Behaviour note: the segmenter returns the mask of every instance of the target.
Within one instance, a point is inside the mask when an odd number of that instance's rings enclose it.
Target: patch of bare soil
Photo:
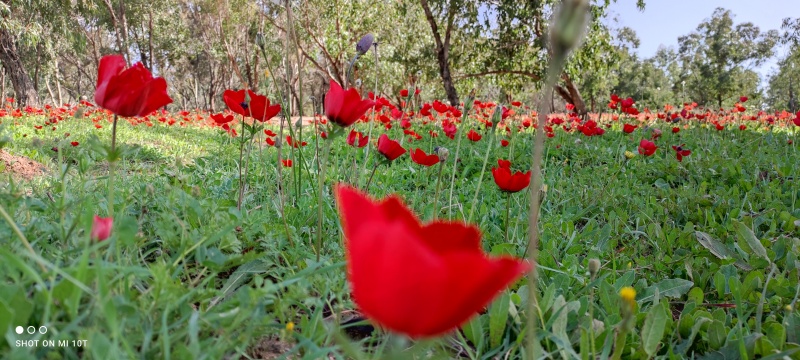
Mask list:
[[[265,337],[259,341],[256,345],[247,350],[248,355],[255,359],[263,359],[267,360],[278,359],[284,354],[290,351],[293,347],[293,345],[287,342],[281,340],[276,337]],[[289,357],[291,360],[293,357]]]
[[[46,167],[42,164],[23,156],[12,155],[4,150],[0,150],[0,162],[5,166],[0,166],[2,169],[0,173],[7,174],[11,174],[12,177],[27,180],[31,180],[38,176],[44,175],[46,171]]]

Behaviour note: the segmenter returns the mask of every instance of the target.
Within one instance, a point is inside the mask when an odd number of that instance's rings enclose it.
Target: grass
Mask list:
[[[5,150],[44,163],[51,172],[32,181],[0,183],[0,203],[15,223],[0,221],[0,330],[5,332],[0,351],[10,358],[255,358],[271,345],[284,344],[297,358],[356,357],[360,350],[377,352],[393,339],[378,331],[363,339],[343,341],[336,324],[339,314],[354,309],[346,283],[340,224],[330,189],[335,182],[357,180],[363,188],[376,157],[365,167],[363,150],[347,146],[341,138],[332,146],[327,169],[321,259],[317,261],[313,246],[316,236],[316,170],[313,140],[303,149],[307,169],[298,188],[293,185],[300,171],[284,171],[285,215],[281,217],[274,147],[256,147],[252,150],[243,210],[237,211],[238,145],[221,130],[192,126],[134,126],[120,121],[119,139],[124,155],[118,166],[113,236],[98,244],[88,240],[93,216],[107,214],[107,165],[103,145],[110,142],[110,124],[97,130],[89,120],[67,119],[55,131],[34,129],[45,118],[30,115],[5,128],[12,140]],[[555,358],[610,357],[615,332],[623,318],[618,293],[623,286],[633,286],[639,295],[623,358],[714,356],[751,357],[779,354],[799,358],[800,318],[796,303],[800,292],[800,218],[797,135],[781,130],[717,130],[703,123],[673,134],[665,127],[654,156],[624,157],[650,134],[640,128],[630,135],[621,132],[619,122],[603,136],[588,137],[559,130],[546,143],[538,311],[543,354]],[[446,181],[457,166],[452,200],[445,180],[438,201],[441,219],[465,220],[478,193],[472,221],[482,229],[485,251],[522,257],[527,243],[529,196],[524,192],[510,196],[509,241],[505,241],[507,200],[485,172],[478,190],[489,133],[479,143],[461,139],[459,159],[455,159],[456,140],[427,137],[431,125],[414,125],[424,139],[402,145],[431,152],[436,145],[451,150],[443,172]],[[447,359],[458,355],[481,358],[522,356],[527,291],[521,280],[458,334],[436,343],[414,343],[406,355],[432,348]],[[380,166],[369,189],[374,198],[399,193],[422,219],[431,219],[438,167],[422,168],[405,155],[388,167]],[[493,146],[487,171],[498,158],[511,159],[514,169],[530,168],[532,132],[515,133],[509,147]],[[19,340],[87,340],[86,346],[17,346]],[[47,334],[16,335],[18,325],[47,326]],[[678,163],[670,146],[683,144],[693,153]],[[595,278],[589,274],[586,263],[596,257],[603,265]],[[14,227],[31,243],[34,253],[25,249]],[[387,133],[394,139],[403,138],[399,125]],[[457,137],[470,129],[460,125]],[[293,170],[301,164],[295,152]]]

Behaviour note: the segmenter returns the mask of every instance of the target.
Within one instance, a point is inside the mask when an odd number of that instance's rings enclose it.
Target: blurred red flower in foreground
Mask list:
[[[153,78],[151,73],[140,62],[125,70],[126,63],[122,55],[109,55],[101,58],[98,69],[98,77],[94,99],[97,105],[110,111],[117,115],[125,117],[144,116],[172,102],[172,100],[167,93],[167,82],[162,78]]]
[[[638,147],[638,152],[643,155],[648,156],[650,156],[654,154],[657,149],[657,147],[653,142],[643,139],[642,139]]]
[[[250,117],[261,122],[267,121],[279,113],[282,110],[280,104],[271,105],[269,100],[266,96],[257,94],[251,90],[247,90],[250,100],[249,104],[245,102],[245,90],[233,91],[235,90],[226,90],[223,94],[223,99],[230,110],[238,114],[246,117]]]
[[[422,149],[418,148],[413,152],[411,153],[411,157],[414,162],[421,165],[427,166],[431,166],[437,164],[440,160],[439,156],[435,154],[431,154],[429,155],[425,153]]]
[[[326,115],[329,120],[342,127],[350,126],[354,123],[371,108],[377,104],[374,101],[366,99],[362,100],[358,92],[355,88],[351,88],[346,91],[335,81],[330,80],[330,88],[325,98],[324,105]]]
[[[378,139],[377,148],[380,153],[385,156],[387,160],[392,161],[407,152],[405,148],[404,148],[396,141],[389,139],[386,134],[382,134]]]
[[[425,338],[441,335],[457,328],[490,303],[495,296],[530,269],[530,264],[510,257],[490,258],[482,251],[480,230],[476,227],[459,222],[436,221],[424,224],[394,195],[378,202],[348,185],[337,185],[335,191],[345,239],[348,279],[351,286],[353,299],[363,313],[373,322],[389,330],[416,338]]]
[[[110,236],[113,226],[113,217],[103,218],[95,215],[90,233],[90,238],[95,241],[102,241],[106,239]]]

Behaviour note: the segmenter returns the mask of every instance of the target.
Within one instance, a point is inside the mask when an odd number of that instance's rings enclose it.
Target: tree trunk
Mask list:
[[[565,101],[574,105],[575,107],[575,112],[582,116],[588,113],[585,102],[576,86],[565,72],[562,76],[562,80],[566,83],[564,84],[565,88],[559,85],[556,86],[556,91],[560,97],[562,97]]]
[[[38,94],[30,77],[25,70],[18,54],[15,42],[10,33],[4,28],[0,27],[0,60],[6,73],[10,78],[13,87],[16,94],[17,105],[21,107],[28,106],[40,107],[41,103]]]
[[[432,31],[435,42],[435,47],[437,55],[437,60],[444,88],[451,106],[459,106],[459,100],[456,88],[454,86],[449,63],[450,37],[453,25],[455,14],[455,10],[452,5],[448,7],[447,27],[445,31],[445,37],[443,41],[439,33],[437,25],[427,1],[428,0],[419,0],[422,6]]]

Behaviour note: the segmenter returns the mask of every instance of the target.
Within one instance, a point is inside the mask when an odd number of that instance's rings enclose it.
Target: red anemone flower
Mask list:
[[[506,168],[510,169],[511,165],[511,163],[509,160],[499,159],[498,160],[498,166],[501,168]]]
[[[748,97],[744,96],[741,96],[739,100],[741,100],[739,101],[743,103],[747,101],[748,101]]]
[[[405,148],[404,148],[396,141],[389,139],[386,134],[383,134],[379,137],[377,145],[377,149],[381,154],[385,156],[387,160],[392,161],[407,152]]]
[[[111,234],[113,226],[113,217],[103,218],[95,215],[93,220],[92,227],[90,233],[90,238],[95,241],[102,241],[107,239]]]
[[[637,127],[636,125],[626,124],[624,124],[623,128],[623,132],[627,134],[629,134],[633,132]]]
[[[347,138],[347,143],[351,146],[361,148],[367,145],[368,141],[369,140],[367,136],[360,132],[354,131],[356,130],[351,130]]]
[[[275,146],[275,140],[273,138],[267,137],[265,141],[266,141],[267,144],[271,146]]]
[[[283,159],[281,160],[283,167],[292,167],[293,164],[291,159]]]
[[[530,182],[531,172],[529,171],[525,173],[518,171],[512,174],[510,167],[510,163],[506,167],[498,161],[500,166],[492,169],[492,174],[495,182],[501,191],[512,193],[519,192],[528,186]]]
[[[352,290],[352,297],[359,309],[370,321],[387,329],[416,339],[434,337],[456,329],[488,305],[494,297],[529,270],[531,266],[526,262],[508,257],[489,257],[482,251],[480,230],[476,226],[459,222],[436,221],[423,224],[396,195],[377,201],[347,185],[336,185],[335,192],[345,240],[347,267],[346,274]]]
[[[642,139],[638,147],[638,152],[643,155],[646,156],[650,156],[654,154],[658,147],[653,142],[643,139]]]
[[[426,166],[431,166],[437,164],[440,160],[439,156],[435,154],[431,154],[429,155],[425,153],[422,149],[418,148],[411,153],[411,157],[414,162],[421,165]]]
[[[76,147],[79,145],[79,142],[75,141],[73,141],[69,144],[71,144],[71,146]]]
[[[346,91],[335,81],[330,80],[330,88],[325,98],[324,104],[326,117],[334,123],[342,127],[346,127],[351,125],[357,121],[368,110],[376,105],[374,101],[367,99],[362,99],[358,92],[355,88],[351,88]]]
[[[211,119],[214,121],[217,126],[221,126],[230,122],[234,120],[234,116],[232,115],[225,116],[224,114],[220,113],[219,114],[215,114],[211,115]]]
[[[672,129],[672,133],[678,133],[680,130],[680,128],[678,127],[673,127]]]
[[[474,130],[472,128],[467,135],[467,138],[472,141],[475,142],[481,140],[482,136]]]
[[[691,155],[691,151],[682,147],[686,144],[682,144],[679,146],[674,146],[673,144],[672,148],[676,153],[676,157],[679,162],[682,162],[683,157],[685,157]]]
[[[501,146],[503,147],[507,147],[509,145],[509,141],[508,141],[504,139],[502,139],[501,142]]]
[[[126,63],[121,55],[109,55],[101,58],[98,69],[98,77],[95,94],[95,101],[98,106],[109,110],[115,114],[122,117],[144,116],[173,102],[167,93],[167,82],[162,78],[153,78],[151,73],[140,62],[125,70]]]
[[[292,137],[288,135],[286,137],[286,142],[291,146],[295,148],[299,148],[301,146],[306,146],[307,144],[308,143],[304,141],[301,143],[300,141],[292,139]]]
[[[245,90],[233,91],[235,90],[226,90],[223,94],[223,100],[231,111],[246,117],[250,117],[261,122],[267,121],[279,113],[282,110],[280,104],[271,105],[269,100],[266,96],[257,94],[251,90],[247,90],[250,100],[249,104],[245,103]]]
[[[264,132],[266,136],[273,137],[278,135],[269,129],[265,129]]]

